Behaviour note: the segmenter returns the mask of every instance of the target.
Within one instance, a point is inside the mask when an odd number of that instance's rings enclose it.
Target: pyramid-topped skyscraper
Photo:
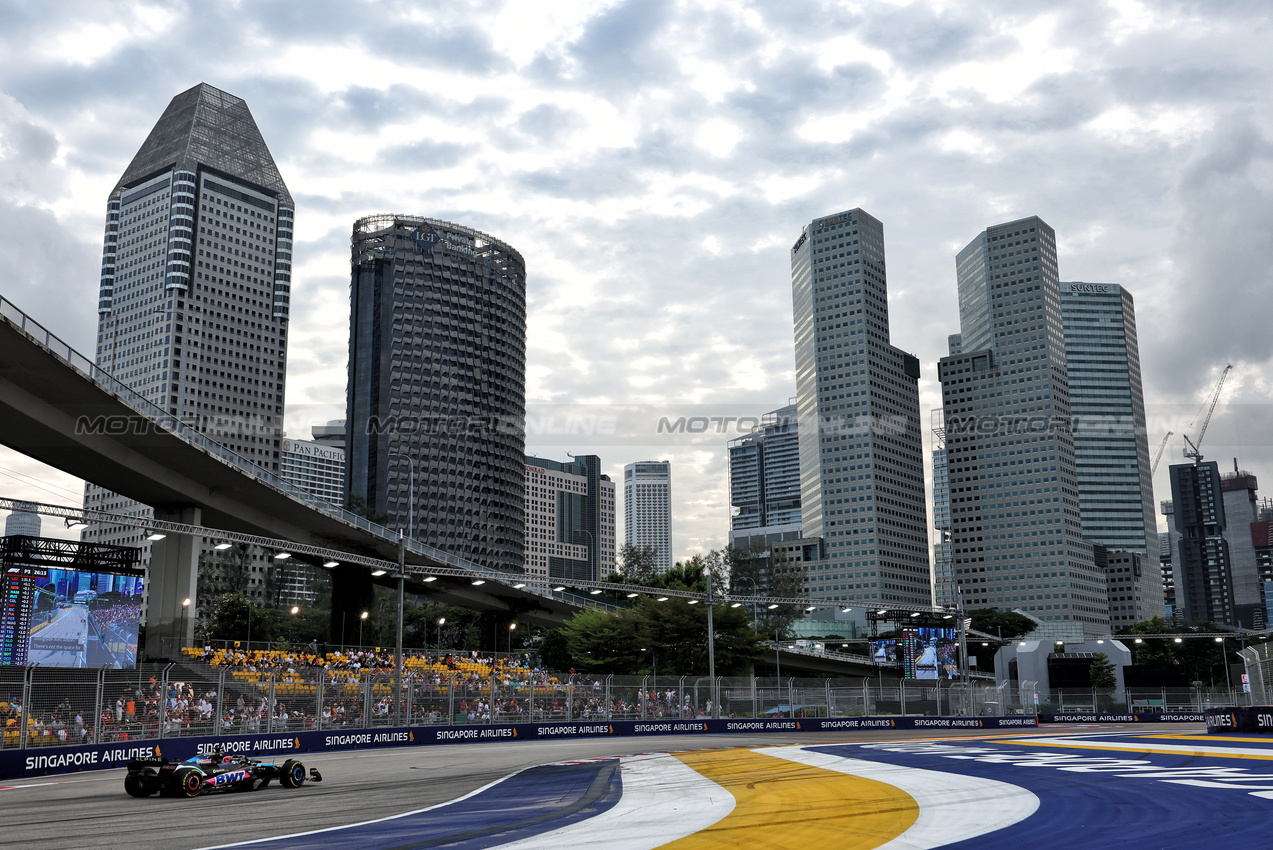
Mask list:
[[[202,83],[174,97],[109,195],[99,296],[98,365],[148,401],[271,472],[279,472],[291,276],[294,209],[292,198],[244,100]],[[147,509],[91,484],[86,489],[86,508],[137,513]],[[143,546],[140,530],[97,526],[85,531],[85,540]]]

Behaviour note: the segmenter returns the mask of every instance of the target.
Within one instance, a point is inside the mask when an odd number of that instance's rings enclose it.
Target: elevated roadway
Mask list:
[[[4,299],[0,297],[0,442],[34,459],[154,508],[156,519],[285,540],[394,562],[398,557],[397,533],[340,508],[317,500],[149,403]],[[444,601],[478,610],[503,611],[546,625],[555,625],[588,601],[511,586],[517,579],[411,540],[406,551],[406,563],[422,568],[446,567],[486,578],[487,584],[474,586],[471,578],[445,577],[418,587]],[[193,637],[193,619],[181,617],[181,600],[195,597],[199,540],[172,536],[153,544],[147,650],[158,656],[165,637]],[[343,603],[355,619],[360,600],[350,600],[349,586],[366,579],[367,569],[345,565],[336,568],[333,618],[338,618]]]

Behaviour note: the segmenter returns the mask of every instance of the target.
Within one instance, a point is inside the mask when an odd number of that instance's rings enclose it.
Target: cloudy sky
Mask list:
[[[597,452],[613,474],[629,461],[656,456],[674,461],[674,541],[677,557],[724,544],[728,522],[724,434],[691,440],[658,437],[652,424],[664,415],[751,413],[781,406],[794,392],[788,249],[812,217],[860,206],[885,223],[893,343],[921,357],[923,415],[941,403],[934,368],[957,321],[953,255],[987,225],[1037,213],[1057,231],[1062,279],[1118,282],[1136,297],[1151,439],[1186,428],[1226,361],[1235,366],[1206,442],[1209,456],[1273,477],[1273,332],[1273,85],[1273,29],[1265,0],[870,2],[395,2],[59,2],[54,20],[46,2],[0,3],[0,292],[83,352],[92,350],[104,207],[109,190],[173,95],[203,81],[247,99],[298,206],[287,402],[291,436],[344,413],[349,241],[353,219],[386,211],[439,217],[488,231],[519,249],[528,263],[528,400],[539,417],[527,449],[548,456]],[[77,503],[81,483],[1,449],[0,495]],[[1168,497],[1164,462],[1155,495]],[[1166,459],[1180,459],[1177,436]]]

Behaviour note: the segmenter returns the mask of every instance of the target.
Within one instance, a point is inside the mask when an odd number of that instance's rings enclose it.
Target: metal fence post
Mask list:
[[[97,682],[96,705],[94,721],[93,744],[101,743],[101,733],[103,709],[105,681],[105,675],[106,671],[110,665],[104,665],[98,670]]]
[[[316,728],[320,730],[324,729],[324,719],[323,715],[327,670],[324,668],[319,668],[316,684],[315,693],[315,712]]]
[[[373,723],[372,716],[373,702],[373,674],[372,670],[368,669],[365,674],[365,678],[363,685],[362,704],[363,702],[362,720],[363,728],[370,728]]]
[[[270,675],[267,706],[267,725],[266,730],[267,734],[273,733],[273,724],[275,712],[276,673],[271,671]]]
[[[826,706],[826,716],[829,718],[833,716],[833,700],[831,684],[830,685],[831,679],[825,680]]]
[[[901,716],[907,716],[906,705],[905,680],[900,678],[899,678],[898,682],[900,706],[900,712]]]
[[[491,722],[496,722],[496,681],[497,671],[495,659],[492,659],[491,670],[491,677],[489,685],[489,707],[490,718]]]
[[[751,717],[755,719],[758,715],[757,698],[757,677],[754,675],[750,677],[751,707]]]
[[[157,738],[162,739],[165,737],[165,728],[167,724],[167,711],[169,672],[176,665],[169,663],[162,672],[160,683],[160,697],[158,701],[158,713],[157,711],[158,723]]]
[[[408,680],[406,684],[406,692],[407,696],[406,705],[406,721],[404,725],[410,726],[412,721],[412,713],[414,697],[414,681]]]
[[[448,689],[448,710],[447,725],[454,725],[455,721],[454,701],[455,695],[455,673],[451,672],[446,676],[446,680]]]
[[[528,668],[528,676],[529,688],[527,706],[527,720],[534,723],[535,675],[534,668]],[[527,663],[529,664],[529,658]]]
[[[677,705],[672,716],[679,717],[683,716],[682,711],[685,701],[685,681],[687,677],[683,675],[679,677],[677,685]]]
[[[612,685],[614,674],[609,674],[606,679],[605,684],[605,716],[607,720],[613,720],[613,714],[611,697],[612,691]]]
[[[222,734],[222,730],[225,690],[226,680],[229,669],[228,667],[222,667],[219,673],[216,702],[214,708],[214,713],[213,732],[214,736],[218,736]]]
[[[28,666],[24,671],[23,688],[22,708],[20,716],[19,749],[26,749],[28,744],[32,691],[32,680],[37,663]]]
[[[643,676],[639,693],[640,709],[640,716],[642,721],[647,720],[647,706],[649,699],[648,684],[649,680],[649,676]]]
[[[573,700],[574,684],[572,680],[567,686],[567,698],[566,719],[569,723],[573,718]]]
[[[722,686],[724,677],[717,676],[712,685],[712,689],[713,693],[711,719],[719,719],[721,716],[721,698]]]

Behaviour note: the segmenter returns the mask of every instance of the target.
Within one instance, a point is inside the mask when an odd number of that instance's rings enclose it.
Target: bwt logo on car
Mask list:
[[[220,774],[210,777],[205,781],[210,785],[215,786],[230,785],[245,780],[250,776],[247,770],[237,770]]]

